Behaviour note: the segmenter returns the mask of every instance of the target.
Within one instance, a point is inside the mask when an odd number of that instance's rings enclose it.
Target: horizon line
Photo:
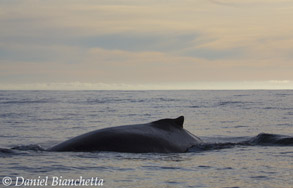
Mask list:
[[[64,83],[66,82],[35,83],[21,83],[17,84],[11,83],[0,83],[0,90],[55,90],[59,91],[70,90],[74,91],[81,90],[97,90],[106,91],[113,90],[127,91],[132,90],[130,91],[153,90],[293,90],[293,81],[289,80],[272,80],[268,81],[224,81],[220,82],[210,81],[186,82],[168,83],[98,83],[76,82],[72,82]]]

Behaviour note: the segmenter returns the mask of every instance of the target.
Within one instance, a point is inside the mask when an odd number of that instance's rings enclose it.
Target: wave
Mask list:
[[[189,108],[199,108],[197,109],[204,108],[208,108],[208,106],[200,105],[191,105],[193,106],[189,106]]]
[[[178,101],[178,99],[168,98],[159,97],[159,98],[142,99],[124,98],[114,98],[108,97],[110,98],[89,98],[84,101],[80,101],[81,103],[92,104],[100,104],[117,103],[143,103],[148,102],[146,103],[153,102],[171,102]]]
[[[93,105],[100,104],[118,103],[141,103],[146,102],[145,100],[141,99],[142,100],[136,99],[138,100],[134,99],[127,99],[111,98],[102,98],[100,99],[96,98],[94,99],[86,99],[85,101],[81,101],[80,103],[93,104]]]
[[[291,136],[290,136],[275,134],[261,133],[256,136],[248,139],[248,140],[237,142],[232,142],[212,143],[205,143],[196,145],[192,147],[187,151],[189,152],[199,152],[206,151],[223,149],[232,148],[238,146],[293,146],[293,137]]]
[[[52,99],[40,99],[34,100],[24,99],[22,100],[6,100],[4,101],[0,100],[0,103],[3,104],[10,104],[8,105],[17,104],[36,104],[49,103],[53,103],[58,102]]]
[[[217,104],[220,106],[232,105],[237,104],[244,104],[244,102],[242,101],[222,101]]]
[[[20,145],[10,148],[14,150],[29,151],[46,151],[46,149],[45,149],[39,145],[31,144],[29,145]]]
[[[0,148],[0,157],[8,157],[12,155],[23,155],[27,153],[27,151],[33,151],[35,152],[46,151],[45,149],[38,145],[34,145],[33,144],[29,145],[21,145],[13,147],[8,149],[9,148]]]
[[[271,134],[265,133],[260,133],[255,137],[251,138],[247,143],[251,145],[258,145],[275,146],[293,146],[293,137],[288,136],[284,135]]]
[[[254,102],[246,101],[221,101],[214,106],[216,107],[220,106],[224,107],[229,106],[241,107],[249,105],[253,105],[257,103]]]
[[[15,152],[11,149],[4,148],[0,148],[0,155],[3,154],[11,154]]]

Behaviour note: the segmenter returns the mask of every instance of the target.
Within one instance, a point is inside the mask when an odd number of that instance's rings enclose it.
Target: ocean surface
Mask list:
[[[280,90],[266,91],[0,91],[0,187],[20,185],[30,187],[52,187],[53,182],[56,187],[184,187],[293,187],[293,91]],[[114,126],[146,123],[165,118],[176,118],[185,115],[184,128],[204,140],[205,144],[191,148],[188,152],[164,154],[154,153],[140,154],[108,152],[49,152],[44,150],[56,144],[78,135],[94,130]],[[94,184],[92,180],[98,180],[100,184]],[[91,184],[85,184],[85,180],[91,180]],[[70,179],[76,183],[69,186]]]

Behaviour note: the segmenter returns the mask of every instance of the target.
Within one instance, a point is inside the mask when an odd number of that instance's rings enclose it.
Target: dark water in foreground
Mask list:
[[[82,183],[82,179],[96,178],[103,181],[103,187],[292,187],[293,183],[293,91],[0,91],[0,188],[6,176],[12,178],[12,185],[21,184],[21,178],[39,180],[47,180],[47,187],[52,187],[53,179],[65,180],[54,187],[66,187],[66,179],[78,179],[76,183]],[[184,114],[185,118],[184,127],[204,140],[205,144],[191,148],[188,153],[170,154],[137,154],[106,152],[68,152],[62,153],[41,151],[60,142],[89,131],[112,126],[131,124],[144,123],[164,118],[174,118]]]

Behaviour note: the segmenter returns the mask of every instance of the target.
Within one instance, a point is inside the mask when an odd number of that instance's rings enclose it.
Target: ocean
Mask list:
[[[0,187],[10,186],[37,187],[205,187],[293,187],[293,90],[285,90],[201,91],[187,91],[0,91]],[[165,118],[176,118],[182,115],[185,117],[184,128],[202,139],[206,143],[199,146],[195,146],[185,153],[129,153],[107,152],[49,152],[44,150],[68,139],[87,132],[108,127],[123,125],[146,123]]]

